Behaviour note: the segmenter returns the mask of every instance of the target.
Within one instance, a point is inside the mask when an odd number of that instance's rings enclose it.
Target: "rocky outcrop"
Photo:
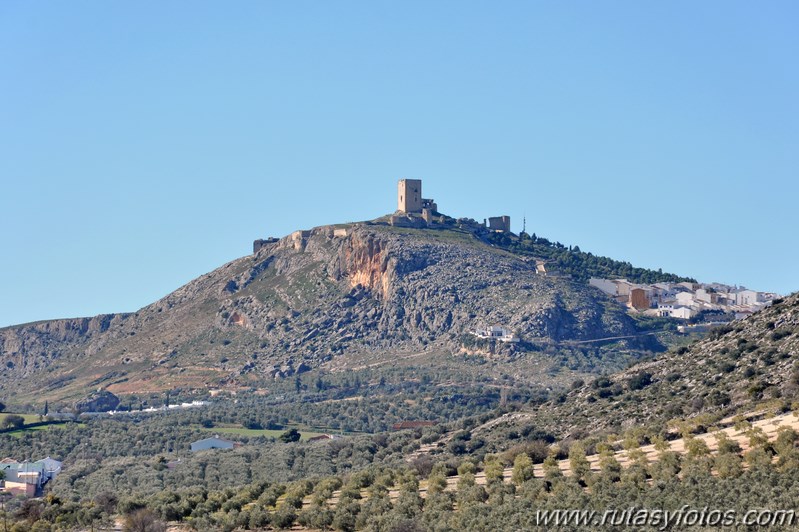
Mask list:
[[[115,410],[120,405],[120,399],[112,393],[105,390],[100,390],[91,394],[85,398],[75,403],[74,408],[80,412],[107,412]]]

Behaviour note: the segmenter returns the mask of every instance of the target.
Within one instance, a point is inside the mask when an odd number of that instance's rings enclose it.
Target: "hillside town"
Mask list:
[[[741,319],[770,305],[780,295],[773,293],[763,292],[717,283],[696,283],[690,282],[643,284],[632,283],[625,279],[613,279],[591,278],[588,283],[633,310],[650,316],[669,317],[686,320],[693,318],[703,312],[723,312],[737,319]]]

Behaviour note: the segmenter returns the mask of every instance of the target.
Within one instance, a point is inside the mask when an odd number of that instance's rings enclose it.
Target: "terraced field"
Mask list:
[[[776,440],[781,429],[792,429],[799,432],[799,413],[792,412],[761,419],[762,413],[756,412],[748,415],[725,419],[718,423],[719,430],[692,436],[697,440],[704,441],[712,455],[718,452],[719,432],[723,433],[732,441],[739,445],[742,454],[750,450],[750,434],[754,431],[772,441]],[[652,463],[658,460],[661,452],[652,444],[639,447],[647,462]],[[668,442],[668,450],[682,455],[688,452],[685,438],[680,438]],[[623,450],[613,453],[616,459],[623,468],[629,467],[631,460],[628,451]],[[456,475],[446,478],[447,484],[443,491],[457,492],[460,477]],[[600,472],[600,454],[594,454],[586,457],[593,472]],[[572,476],[569,459],[557,461],[558,468],[564,476]],[[488,483],[485,471],[475,472],[475,484],[484,486]],[[544,464],[534,464],[534,474],[535,478],[545,478]],[[326,503],[332,508],[338,503],[341,492],[336,490]],[[513,467],[506,467],[503,472],[503,481],[510,484],[513,474]],[[426,497],[428,489],[427,480],[421,480],[419,488],[420,496]],[[392,501],[398,500],[399,490],[391,489],[388,494]],[[308,496],[303,502],[304,508],[311,505],[312,497]],[[360,493],[363,499],[368,498],[368,490],[364,489]],[[751,422],[739,423],[743,419],[756,419]]]

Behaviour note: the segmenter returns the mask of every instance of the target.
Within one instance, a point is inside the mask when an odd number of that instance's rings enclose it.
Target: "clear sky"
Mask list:
[[[442,213],[478,219],[508,213],[517,232],[525,215],[528,231],[595,253],[698,278],[787,293],[798,289],[799,49],[798,2],[680,1],[361,2],[37,1],[0,1],[0,325],[139,309],[199,275],[251,251],[252,240],[325,224],[373,218],[395,210],[397,178],[423,178],[425,196],[436,198]]]

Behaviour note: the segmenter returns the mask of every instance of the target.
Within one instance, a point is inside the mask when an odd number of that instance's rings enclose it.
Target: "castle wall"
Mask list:
[[[409,215],[395,215],[390,216],[389,221],[390,225],[397,227],[416,228],[424,228],[427,226],[427,222],[422,217]]]
[[[265,239],[258,239],[253,242],[253,253],[257,253],[259,251],[264,247],[278,242],[279,239],[272,237]]]

